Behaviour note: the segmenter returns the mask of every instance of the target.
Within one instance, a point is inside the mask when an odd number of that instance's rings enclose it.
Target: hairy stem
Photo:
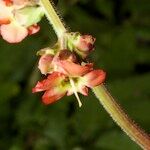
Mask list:
[[[142,148],[146,150],[150,150],[150,137],[141,129],[129,118],[117,103],[106,89],[104,85],[103,85],[93,88],[93,90],[96,96],[99,100],[100,102],[113,119],[122,129],[124,132]],[[61,39],[61,37],[64,37],[66,30],[62,21],[59,17],[55,11],[55,10],[49,0],[40,0],[40,3],[43,8],[48,19],[52,25],[59,39]],[[63,41],[62,44],[64,43]]]
[[[145,150],[150,150],[150,137],[141,129],[132,121],[122,109],[120,106],[114,99],[107,90],[104,85],[100,85],[100,86],[93,88],[93,90],[96,96],[99,100],[100,102],[113,119],[122,129],[128,136]]]
[[[47,17],[49,21],[51,25],[52,24],[53,27],[55,32],[56,32],[56,33],[58,37],[58,38],[62,37],[65,32],[67,31],[63,24],[61,19],[59,17],[54,8],[52,4],[49,0],[40,0],[40,3],[43,8],[44,11],[46,16],[47,16]]]

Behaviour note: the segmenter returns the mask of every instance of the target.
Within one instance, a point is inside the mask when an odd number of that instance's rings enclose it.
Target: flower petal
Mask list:
[[[5,2],[6,6],[11,6],[13,4],[12,0],[2,0]]]
[[[103,82],[104,82],[106,75],[106,73],[102,70],[94,70],[90,72],[83,77],[86,82],[85,81],[86,86],[90,87],[94,87],[99,85]]]
[[[22,5],[28,2],[30,0],[12,0],[15,5]],[[6,0],[9,1],[11,0]]]
[[[44,91],[48,89],[50,85],[50,83],[47,79],[43,79],[45,80],[39,81],[38,82],[34,88],[32,89],[32,93]]]
[[[28,30],[28,34],[31,35],[36,33],[40,30],[40,26],[36,25],[33,25],[29,27]]]
[[[48,78],[37,83],[35,87],[32,89],[32,93],[39,92],[47,90],[49,90],[54,87],[57,86],[59,86],[59,83],[66,78],[65,77],[63,74],[56,72],[55,72],[51,74],[47,77]]]
[[[12,17],[12,13],[11,10],[12,12],[11,8],[7,7],[4,1],[0,1],[0,24],[6,24],[10,23],[11,17]]]
[[[53,59],[53,55],[47,54],[44,55],[40,57],[42,58],[40,58],[38,67],[40,70],[42,74],[46,74],[50,72],[52,68],[52,67],[51,63]]]
[[[10,22],[9,18],[3,18],[5,19],[0,19],[0,25],[5,24],[9,24]]]
[[[84,86],[83,86],[79,88],[78,91],[85,96],[88,96],[88,87]]]
[[[61,98],[67,93],[63,91],[61,91],[61,90],[57,88],[54,88],[45,92],[42,98],[43,103],[47,105],[50,104],[51,104],[57,101]]]
[[[71,62],[67,61],[60,61],[59,66],[63,68],[66,73],[71,76],[82,76],[89,72],[93,69],[93,65],[91,64],[87,64],[84,66]]]
[[[17,24],[12,22],[12,23],[5,25],[1,25],[0,29],[2,37],[3,37],[3,39],[10,43],[17,43],[22,41],[28,34],[28,33],[27,29],[21,26],[17,25]]]

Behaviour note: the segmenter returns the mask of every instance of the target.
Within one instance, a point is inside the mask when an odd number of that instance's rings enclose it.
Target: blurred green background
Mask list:
[[[80,109],[74,96],[69,97],[65,97],[60,101],[52,105],[44,106],[41,102],[41,94],[32,94],[31,90],[37,81],[42,78],[37,67],[38,57],[35,55],[37,50],[53,44],[57,41],[53,30],[49,25],[46,19],[43,19],[41,23],[41,31],[37,34],[27,38],[21,43],[15,45],[9,44],[0,39],[0,150],[128,150],[141,150],[138,146],[128,138],[112,120],[94,96],[91,91],[88,97],[81,97],[84,106]],[[92,54],[90,59],[95,61],[95,66],[104,69],[107,73],[107,78],[106,85],[113,95],[135,121],[150,134],[150,0],[60,0],[57,6],[63,17],[68,27],[73,31],[79,31],[91,34],[96,37],[96,49]]]

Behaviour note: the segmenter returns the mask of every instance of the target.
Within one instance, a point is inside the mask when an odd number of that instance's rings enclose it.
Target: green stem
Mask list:
[[[129,118],[117,103],[103,85],[93,88],[94,93],[106,110],[117,124],[119,125],[126,134],[140,146],[144,149],[146,150],[150,150],[150,137],[141,129]],[[64,25],[59,17],[55,11],[55,10],[49,0],[40,0],[40,3],[43,8],[48,19],[52,25],[59,39],[61,39],[61,37],[65,37],[64,35],[67,31],[64,26]],[[62,43],[63,45],[63,42]]]
[[[46,16],[47,16],[48,20],[49,20],[50,24],[52,24],[53,27],[55,32],[56,32],[56,33],[58,37],[58,38],[62,37],[65,32],[67,31],[63,24],[61,19],[59,17],[54,8],[50,2],[49,0],[40,0],[40,3],[43,8],[44,11]]]
[[[99,100],[100,102],[113,119],[122,129],[129,137],[145,150],[150,150],[150,137],[141,129],[132,121],[122,109],[120,106],[114,99],[107,90],[104,85],[101,85],[93,88],[93,90],[96,96]]]

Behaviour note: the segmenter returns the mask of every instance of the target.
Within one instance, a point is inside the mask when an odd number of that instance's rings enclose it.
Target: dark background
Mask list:
[[[91,91],[88,97],[81,97],[84,106],[80,109],[74,96],[69,97],[65,97],[61,100],[53,105],[45,106],[41,103],[41,94],[32,94],[31,89],[41,77],[37,65],[38,57],[35,55],[37,50],[53,44],[57,41],[53,30],[49,25],[47,20],[43,19],[41,23],[41,31],[37,34],[27,38],[21,43],[13,45],[5,42],[0,38],[0,150],[128,150],[141,150],[138,146],[128,138],[112,120],[94,96]],[[107,73],[106,86],[131,117],[143,128],[150,133],[150,10],[150,0],[60,0],[58,4],[58,9],[61,13],[68,27],[73,31],[79,31],[91,34],[96,37],[96,48],[90,58],[95,62],[95,67],[104,69]]]

